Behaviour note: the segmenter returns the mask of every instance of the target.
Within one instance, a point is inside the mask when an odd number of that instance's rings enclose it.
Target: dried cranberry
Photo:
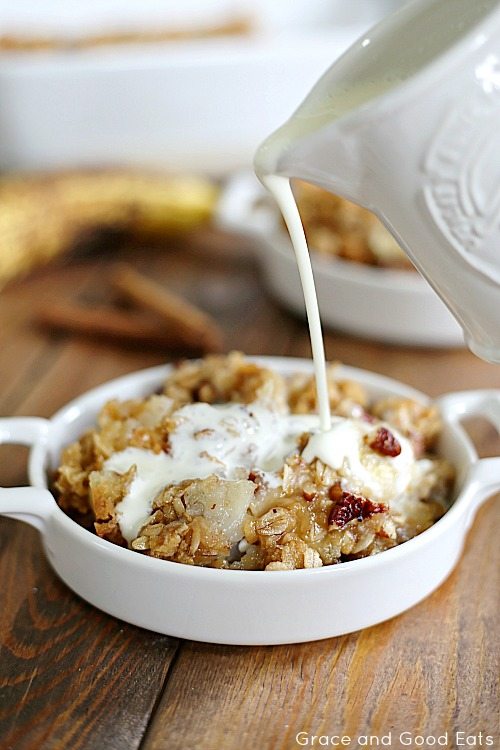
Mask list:
[[[378,430],[373,440],[369,444],[370,448],[381,455],[395,457],[401,453],[401,445],[394,435],[385,427],[378,428]]]
[[[385,512],[387,508],[384,504],[375,503],[365,497],[354,495],[348,492],[342,492],[342,496],[331,509],[328,518],[329,525],[335,525],[339,528],[341,528],[354,519],[361,521],[377,513]]]

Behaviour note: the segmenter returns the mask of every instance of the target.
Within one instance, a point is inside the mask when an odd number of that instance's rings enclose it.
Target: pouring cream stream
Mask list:
[[[320,427],[323,432],[329,431],[331,427],[331,418],[328,391],[325,356],[319,309],[311,263],[306,239],[299,212],[293,194],[290,183],[286,178],[274,175],[261,175],[262,182],[271,193],[278,204],[282,213],[293,243],[303,291],[308,322],[315,373],[318,408],[320,419]]]

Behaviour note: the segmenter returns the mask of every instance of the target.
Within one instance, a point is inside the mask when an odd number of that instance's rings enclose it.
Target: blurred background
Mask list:
[[[117,0],[0,0],[0,285],[15,294],[26,294],[33,274],[47,273],[43,289],[48,290],[59,270],[85,258],[96,264],[124,260],[139,272],[163,261],[165,270],[155,276],[166,295],[167,323],[179,327],[169,314],[186,301],[219,320],[226,315],[245,285],[252,304],[267,290],[277,309],[304,318],[304,307],[297,271],[283,223],[252,174],[252,159],[260,142],[288,118],[324,70],[373,24],[405,3],[401,0],[188,0],[182,2]],[[297,185],[297,195],[313,258],[324,325],[334,330],[388,343],[455,347],[463,345],[460,329],[381,224],[369,212],[319,190]],[[155,343],[154,320],[138,316],[152,292],[137,292],[142,279],[128,277],[128,293],[114,279],[106,287],[100,274],[102,310],[82,303],[77,280],[49,303],[35,293],[31,320],[50,334],[60,332],[135,345]],[[208,264],[224,257],[227,267],[215,280],[216,292],[210,291],[210,275],[194,266],[176,279],[174,268],[196,253]],[[158,334],[161,347],[198,350],[201,333],[195,328],[192,337]],[[251,295],[241,276],[244,265],[255,267]],[[130,316],[122,307],[123,299],[142,308]],[[166,320],[155,306],[157,327]]]
[[[403,4],[403,0],[197,0],[170,1],[102,0],[20,0],[0,2],[0,48],[2,55],[0,71],[0,163],[3,169],[48,169],[88,165],[131,164],[207,172],[217,175],[251,164],[253,154],[259,142],[291,113],[318,77],[345,48],[385,14]]]

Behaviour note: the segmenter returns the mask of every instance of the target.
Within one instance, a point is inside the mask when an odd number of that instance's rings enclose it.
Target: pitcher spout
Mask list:
[[[343,132],[342,123],[332,123],[317,127],[307,119],[303,121],[295,118],[276,131],[263,142],[257,153],[254,165],[257,175],[261,178],[267,175],[275,175],[303,180],[316,185],[361,205],[370,206],[369,178],[369,170],[360,155],[360,144],[355,134]]]

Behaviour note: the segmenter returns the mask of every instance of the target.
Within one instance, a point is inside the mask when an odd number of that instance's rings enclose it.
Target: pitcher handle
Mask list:
[[[54,507],[54,498],[48,489],[27,486],[26,487],[0,488],[0,515],[26,522],[42,531],[49,516],[52,512]],[[40,418],[20,417],[0,418],[0,444],[13,444],[31,446],[47,439],[50,424],[48,420]]]
[[[467,417],[483,417],[500,433],[500,389],[484,389],[451,393],[436,399],[436,403],[446,421],[457,424]],[[468,487],[471,497],[470,511],[467,522],[470,526],[480,506],[490,497],[500,491],[500,457],[490,457],[476,460],[470,470]]]

